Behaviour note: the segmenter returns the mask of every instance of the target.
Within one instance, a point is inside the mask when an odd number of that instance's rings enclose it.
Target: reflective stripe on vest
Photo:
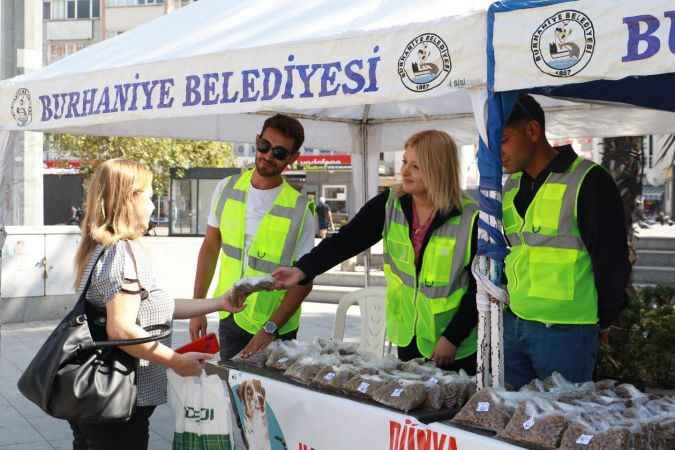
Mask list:
[[[450,218],[445,224],[433,231],[424,252],[421,270],[418,277],[408,222],[395,193],[390,192],[387,202],[384,231],[383,230],[385,274],[387,281],[387,330],[390,341],[399,346],[409,345],[414,336],[420,353],[427,357],[431,356],[436,343],[454,316],[461,300],[469,285],[469,277],[465,269],[471,254],[471,236],[473,224],[478,211],[474,202],[463,198],[463,210],[461,215]],[[476,330],[474,329],[456,351],[458,360],[476,352]]]
[[[226,182],[215,212],[221,217],[220,227],[221,241],[220,274],[215,296],[224,294],[243,276],[263,276],[271,273],[280,265],[292,265],[295,251],[308,215],[312,213],[312,206],[306,198],[284,181],[271,209],[263,216],[256,234],[252,237],[247,255],[245,249],[246,196],[251,184],[252,170],[230,177]],[[286,291],[274,291],[254,294],[247,298],[247,308],[240,313],[235,313],[235,322],[242,328],[252,334],[256,334],[281,303]],[[281,335],[299,328],[300,309],[293,316],[280,330]],[[220,312],[220,318],[226,318],[230,313]],[[248,262],[244,268],[244,258]]]
[[[593,162],[578,157],[565,173],[551,173],[539,189],[527,210],[523,219],[515,208],[515,198],[519,190],[522,177],[521,173],[510,176],[504,186],[503,219],[505,233],[511,245],[511,250],[505,261],[511,310],[523,319],[548,323],[571,324],[592,324],[597,322],[597,295],[590,257],[579,232],[576,213],[579,190],[585,177],[592,168],[596,166]]]

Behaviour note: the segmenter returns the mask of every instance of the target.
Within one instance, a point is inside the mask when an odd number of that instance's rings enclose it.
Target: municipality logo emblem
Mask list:
[[[402,82],[407,89],[417,92],[425,92],[433,89],[442,84],[450,72],[452,66],[448,47],[441,37],[432,33],[426,33],[418,36],[408,43],[398,62],[398,72]]]
[[[557,77],[571,77],[583,70],[589,63],[593,55],[595,44],[594,26],[591,20],[584,14],[575,10],[564,10],[548,18],[537,28],[532,37],[530,46],[535,64],[543,73]]]
[[[32,119],[32,105],[30,91],[25,88],[20,88],[16,93],[10,107],[12,116],[15,120],[18,126],[23,127],[31,123]]]

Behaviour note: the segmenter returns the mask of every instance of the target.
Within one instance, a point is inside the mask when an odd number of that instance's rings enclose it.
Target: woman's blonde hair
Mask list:
[[[457,145],[449,134],[438,130],[425,130],[412,135],[405,143],[405,148],[415,148],[417,161],[425,181],[429,198],[436,209],[444,214],[454,209],[462,210],[461,196],[462,196],[459,180],[459,162]]]
[[[151,187],[153,175],[147,167],[140,163],[133,161],[121,159],[111,159],[101,164],[94,173],[88,184],[85,214],[81,227],[82,237],[75,258],[76,281],[74,286],[79,286],[90,255],[98,243],[107,247],[113,245],[121,240],[133,240],[141,237],[147,228],[148,224],[140,223],[137,216],[134,205],[134,196]]]

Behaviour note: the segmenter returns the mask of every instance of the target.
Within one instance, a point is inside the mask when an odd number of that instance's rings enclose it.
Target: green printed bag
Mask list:
[[[199,377],[181,377],[171,370],[168,370],[168,400],[170,408],[174,413],[176,426],[173,439],[173,450],[231,450],[233,447],[231,443],[231,418],[229,398],[226,387],[217,375],[208,376],[204,373]]]

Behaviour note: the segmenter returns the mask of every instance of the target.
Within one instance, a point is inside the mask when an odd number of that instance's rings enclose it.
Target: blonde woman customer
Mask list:
[[[153,209],[152,173],[143,165],[133,161],[114,159],[103,163],[98,167],[89,184],[86,205],[86,213],[82,226],[82,239],[77,252],[75,264],[76,284],[82,290],[90,273],[93,277],[85,298],[91,305],[105,310],[105,330],[109,339],[131,339],[149,336],[143,328],[160,324],[171,324],[172,319],[183,319],[221,310],[236,312],[244,308],[232,306],[229,293],[222,297],[203,301],[175,300],[158,286],[151,266],[138,241],[147,229]],[[166,368],[170,368],[182,376],[197,376],[202,372],[203,364],[212,355],[200,353],[178,354],[171,349],[171,342],[169,337],[162,341],[121,348],[137,360],[137,408],[128,422],[103,424],[70,422],[73,433],[73,450],[145,450],[148,446],[149,419],[156,406],[166,402],[167,390]]]
[[[367,249],[382,239],[384,247],[384,268],[387,285],[386,303],[388,339],[398,347],[398,356],[402,361],[422,357],[435,361],[438,367],[450,370],[463,369],[472,374],[476,372],[476,335],[477,313],[475,302],[476,285],[469,269],[476,250],[477,205],[462,194],[459,184],[459,165],[456,144],[446,132],[429,130],[412,135],[406,142],[401,174],[402,184],[371,199],[339,233],[325,240],[307,255],[301,258],[294,267],[279,268],[274,274],[281,287],[305,283],[339,263]]]

